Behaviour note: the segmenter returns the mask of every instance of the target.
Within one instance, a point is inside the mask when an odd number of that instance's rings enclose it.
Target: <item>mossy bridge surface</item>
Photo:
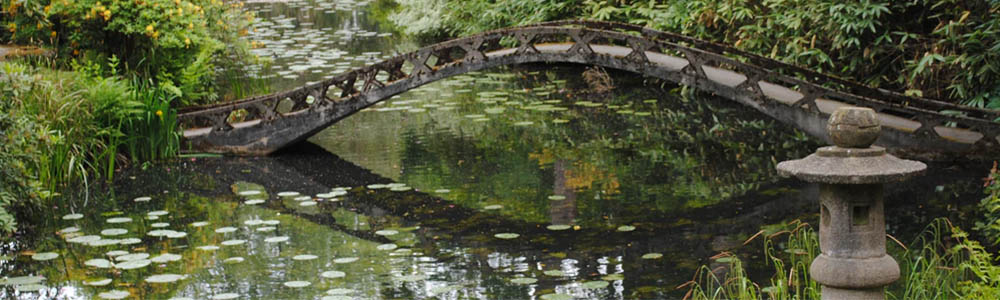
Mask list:
[[[1000,123],[993,121],[1000,118],[1000,111],[963,106],[924,98],[909,97],[895,92],[869,87],[749,53],[727,46],[629,24],[588,21],[559,21],[497,30],[438,43],[367,66],[336,75],[323,81],[287,91],[216,105],[182,108],[178,116],[187,148],[196,151],[250,155],[265,155],[306,138],[342,119],[392,96],[437,80],[469,72],[505,65],[548,62],[585,64],[628,71],[694,87],[751,107],[782,122],[796,127],[811,135],[827,140],[826,121],[830,113],[843,105],[874,108],[884,129],[876,144],[899,150],[962,155],[1000,153]],[[230,116],[238,112],[243,116],[238,121]]]

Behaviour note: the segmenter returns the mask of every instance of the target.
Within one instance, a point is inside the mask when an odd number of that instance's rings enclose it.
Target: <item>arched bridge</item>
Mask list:
[[[846,105],[869,107],[878,111],[884,130],[877,144],[893,148],[946,153],[1000,153],[1000,123],[995,122],[1000,116],[1000,111],[968,107],[922,98],[908,97],[894,92],[872,88],[752,54],[727,46],[628,24],[587,21],[559,21],[492,31],[435,44],[367,66],[334,76],[327,80],[288,91],[228,103],[182,109],[178,117],[187,144],[194,150],[245,155],[263,155],[304,139],[345,117],[392,96],[443,78],[503,65],[544,62],[558,62],[594,65],[634,72],[695,87],[744,104],[817,137],[828,140],[825,128],[827,115],[838,107]],[[230,114],[242,110],[247,115],[240,121],[231,121]]]

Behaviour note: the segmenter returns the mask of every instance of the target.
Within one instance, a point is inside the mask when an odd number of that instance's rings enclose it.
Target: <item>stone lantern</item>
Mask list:
[[[816,152],[803,159],[782,162],[777,165],[778,172],[783,176],[795,176],[803,181],[820,183],[820,219],[819,234],[821,254],[813,260],[810,269],[811,278],[822,284],[822,299],[885,299],[884,287],[898,279],[900,275],[899,267],[896,261],[886,253],[886,241],[883,196],[883,183],[903,181],[921,173],[926,169],[926,165],[920,162],[900,159],[887,153],[884,148],[872,145],[879,136],[881,129],[873,109],[857,107],[841,107],[830,116],[827,128],[831,139],[835,145],[819,148]]]

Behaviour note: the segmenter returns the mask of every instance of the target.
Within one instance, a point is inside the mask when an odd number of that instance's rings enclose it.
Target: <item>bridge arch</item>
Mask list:
[[[884,128],[877,144],[910,150],[953,153],[1000,153],[1000,123],[992,121],[1000,118],[1000,111],[967,107],[929,99],[908,97],[893,92],[868,87],[748,53],[726,46],[628,24],[587,21],[560,21],[497,30],[438,43],[367,66],[336,75],[326,80],[291,90],[229,103],[180,109],[178,118],[187,147],[200,151],[246,155],[264,155],[306,138],[352,114],[395,95],[444,78],[504,65],[546,62],[586,64],[628,71],[695,87],[751,107],[787,124],[793,125],[811,135],[828,140],[825,128],[828,115],[838,107],[846,105],[870,107],[877,111]],[[245,120],[231,123],[229,116],[235,111],[245,111]],[[285,112],[278,108],[291,106]]]

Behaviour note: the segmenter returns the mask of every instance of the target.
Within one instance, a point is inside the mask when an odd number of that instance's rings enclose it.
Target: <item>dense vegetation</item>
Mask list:
[[[866,84],[919,96],[934,98],[980,107],[1000,108],[1000,17],[1000,0],[957,1],[949,0],[890,1],[886,0],[849,1],[823,0],[816,1],[782,0],[750,1],[746,0],[724,1],[698,0],[684,1],[606,0],[435,0],[429,1],[399,0],[402,8],[391,18],[408,33],[430,38],[471,34],[496,28],[562,19],[594,19],[633,23],[731,45],[755,53]]]
[[[233,79],[242,67],[256,62],[244,37],[253,17],[241,10],[242,2],[229,3],[217,0],[73,1],[43,1],[1,0],[0,22],[5,28],[0,34],[2,43],[41,46],[51,52],[46,56],[0,63],[0,168],[0,232],[11,232],[17,227],[11,208],[27,217],[40,207],[79,206],[86,203],[64,203],[61,193],[81,191],[86,202],[90,186],[110,180],[122,163],[142,163],[177,155],[180,134],[176,130],[175,107],[219,101],[220,79]]]

